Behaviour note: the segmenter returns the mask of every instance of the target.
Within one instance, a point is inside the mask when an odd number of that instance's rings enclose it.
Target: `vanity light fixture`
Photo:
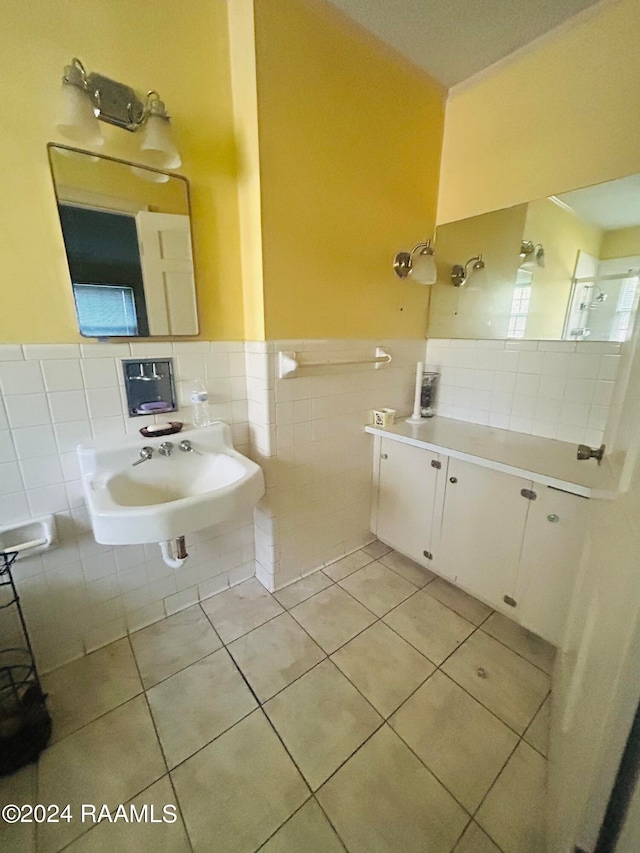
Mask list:
[[[452,267],[451,276],[452,284],[457,287],[463,286],[466,282],[470,274],[469,265],[473,264],[471,270],[480,270],[485,268],[485,262],[483,261],[482,254],[470,258],[464,265],[456,264]]]
[[[65,67],[63,79],[62,102],[56,126],[63,135],[77,142],[93,146],[102,145],[103,141],[97,119],[101,120],[131,132],[143,131],[141,147],[145,162],[158,169],[174,169],[181,165],[180,155],[172,140],[169,117],[157,91],[149,90],[143,102],[132,88],[97,73],[87,73],[81,61],[73,57],[71,64]]]
[[[545,266],[545,253],[543,245],[539,243],[535,245],[532,241],[526,240],[522,240],[520,250],[520,269],[529,270]]]
[[[393,264],[393,268],[397,276],[403,279],[410,276],[415,283],[425,285],[433,285],[437,279],[437,272],[433,248],[431,246],[431,240],[427,238],[425,242],[417,244],[410,252],[403,251],[396,253]],[[419,249],[420,251],[416,258],[412,257]]]

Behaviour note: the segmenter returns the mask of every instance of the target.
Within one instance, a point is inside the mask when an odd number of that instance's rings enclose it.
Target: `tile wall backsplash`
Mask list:
[[[442,416],[555,439],[598,446],[601,442],[609,413],[620,356],[621,343],[431,339],[427,343],[427,369],[441,371],[441,379],[437,412]]]
[[[258,342],[125,343],[0,346],[0,526],[54,512],[60,544],[45,553],[19,559],[14,570],[40,667],[44,672],[256,574],[267,589],[279,588],[359,548],[374,538],[369,530],[371,485],[371,439],[363,430],[374,408],[393,408],[403,415],[412,409],[416,361],[425,361],[425,340],[301,340]],[[95,544],[82,494],[75,449],[79,442],[106,434],[135,433],[153,417],[127,417],[120,359],[135,357],[173,357],[181,410],[170,417],[190,422],[189,381],[206,378],[213,415],[231,424],[235,446],[263,466],[267,491],[252,516],[187,536],[190,559],[178,572],[164,565],[157,545],[112,547]],[[608,415],[620,353],[620,344],[513,341],[433,340],[427,341],[426,363],[443,374],[437,408],[439,415],[569,441],[599,445]],[[302,369],[295,378],[277,379],[278,351],[297,351],[303,361],[338,361],[373,357],[376,346],[385,346],[394,358],[389,366],[357,365]],[[7,644],[14,626],[5,620],[0,626],[0,643]]]
[[[127,417],[121,358],[173,356],[180,406],[179,412],[157,416],[156,421],[191,420],[188,402],[189,381],[199,377],[206,379],[213,416],[231,423],[234,443],[239,452],[249,453],[244,342],[125,343],[0,346],[0,526],[51,513],[56,515],[59,545],[39,555],[21,557],[13,568],[40,669],[49,670],[255,574],[253,516],[200,531],[187,537],[189,561],[177,572],[163,564],[158,545],[114,547],[98,545],[93,538],[81,488],[75,448],[78,443],[101,435],[135,433],[154,417]],[[3,620],[0,631],[12,633],[12,625]],[[0,634],[1,645],[9,639]]]
[[[363,426],[370,422],[372,408],[387,407],[402,413],[411,412],[416,362],[424,359],[425,340],[306,340],[247,343],[247,385],[249,424],[253,457],[264,468],[268,492],[254,513],[256,525],[256,570],[258,578],[270,589],[280,587],[327,564],[371,541],[370,512],[372,449],[370,437],[364,433]],[[392,355],[393,363],[380,369],[367,365],[302,369],[295,378],[277,379],[277,355],[279,351],[297,351],[303,361],[328,361],[373,358],[376,346],[385,346]]]

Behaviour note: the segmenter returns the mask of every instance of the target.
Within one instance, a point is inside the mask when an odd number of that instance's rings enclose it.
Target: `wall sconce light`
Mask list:
[[[404,279],[410,276],[413,281],[419,284],[428,285],[434,284],[437,279],[437,272],[434,254],[430,239],[418,244],[409,252],[403,251],[396,254],[394,259],[393,268],[397,276]],[[414,254],[419,250],[421,250],[414,260]]]
[[[157,91],[151,89],[143,102],[130,87],[96,73],[87,73],[79,59],[75,58],[64,70],[61,107],[56,126],[60,133],[73,141],[94,146],[104,144],[97,119],[101,120],[131,132],[143,131],[141,147],[146,163],[158,169],[174,169],[181,165],[180,155],[172,140],[169,117]]]
[[[536,267],[545,267],[545,252],[542,244],[534,244],[532,241],[522,240],[520,250],[520,268],[526,270],[535,270]]]
[[[463,265],[457,264],[452,267],[451,278],[452,284],[457,287],[463,286],[466,282],[470,273],[469,269],[469,265],[472,264],[472,270],[479,270],[485,268],[485,263],[482,258],[482,254],[479,254],[471,258]]]

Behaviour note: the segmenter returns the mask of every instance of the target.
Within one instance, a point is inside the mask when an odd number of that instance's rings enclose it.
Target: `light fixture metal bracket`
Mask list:
[[[404,279],[408,277],[412,270],[413,266],[412,258],[416,251],[421,250],[420,254],[433,255],[434,251],[431,245],[431,239],[427,240],[416,245],[410,252],[404,251],[399,252],[394,256],[393,268],[397,276]]]
[[[481,253],[471,258],[464,265],[458,264],[453,265],[451,273],[451,280],[453,285],[457,287],[463,286],[466,282],[469,275],[469,265],[472,264],[472,270],[479,270],[485,268],[485,263]]]
[[[82,90],[90,97],[96,117],[103,121],[134,133],[144,125],[151,114],[168,120],[169,118],[157,91],[151,90],[147,93],[145,103],[140,99],[135,91],[130,87],[96,72],[87,73],[81,61],[74,57],[71,64],[65,68],[63,81]]]

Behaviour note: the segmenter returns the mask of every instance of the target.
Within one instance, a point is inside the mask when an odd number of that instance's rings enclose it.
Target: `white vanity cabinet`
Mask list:
[[[560,644],[584,536],[588,499],[483,465],[384,437],[377,439],[374,454],[375,491],[371,525],[378,538],[402,553],[439,574],[555,645]]]
[[[374,509],[374,531],[380,539],[420,564],[431,567],[430,553],[433,547],[433,521],[438,472],[440,464],[439,454],[389,439],[383,438],[376,445],[374,462],[378,485]]]
[[[471,593],[485,600],[497,609],[508,613],[512,608],[504,602],[504,595],[513,597],[516,569],[521,552],[529,501],[521,495],[521,490],[531,490],[531,481],[454,458],[449,458],[448,463],[441,536],[437,553],[434,557],[434,570]]]
[[[517,603],[513,617],[532,631],[556,645],[560,645],[579,560],[585,539],[589,501],[585,498],[550,487],[534,484],[535,501],[530,502],[513,597]]]

